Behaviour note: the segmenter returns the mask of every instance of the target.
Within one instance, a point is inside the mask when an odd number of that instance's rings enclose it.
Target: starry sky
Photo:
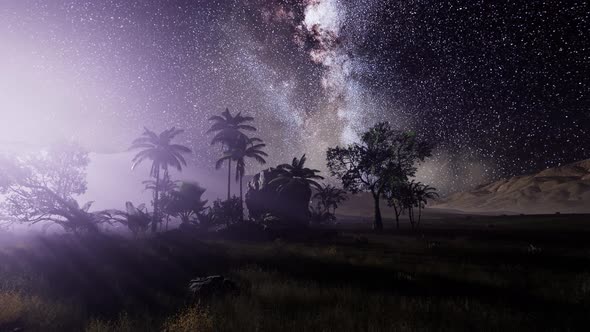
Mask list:
[[[96,153],[124,151],[132,138],[140,134],[144,125],[159,131],[175,125],[186,130],[180,140],[195,151],[191,162],[201,168],[210,168],[220,149],[209,147],[208,117],[227,108],[254,116],[259,136],[268,143],[269,165],[285,162],[307,152],[311,166],[325,170],[325,148],[356,141],[359,133],[378,121],[390,121],[395,128],[413,130],[437,146],[433,157],[420,168],[419,178],[446,191],[455,191],[498,178],[531,172],[590,157],[590,2],[573,0],[440,1],[318,0],[91,0],[0,0],[0,142],[36,145],[60,138],[76,139]],[[250,172],[258,171],[261,166],[251,165]]]

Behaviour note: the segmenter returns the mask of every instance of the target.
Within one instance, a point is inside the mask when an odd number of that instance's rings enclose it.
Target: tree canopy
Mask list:
[[[379,230],[383,229],[379,201],[389,189],[393,188],[397,183],[404,182],[415,175],[418,163],[431,155],[432,145],[419,139],[415,133],[393,129],[388,122],[380,122],[362,134],[360,142],[351,144],[345,147],[329,148],[327,152],[327,164],[331,175],[341,180],[344,188],[352,193],[365,192],[370,192],[374,198],[375,209],[374,229]]]

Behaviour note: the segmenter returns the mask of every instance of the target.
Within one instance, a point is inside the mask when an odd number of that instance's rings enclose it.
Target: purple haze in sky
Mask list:
[[[267,141],[270,167],[307,153],[310,165],[325,171],[325,148],[354,141],[360,132],[378,121],[389,120],[396,128],[413,130],[438,144],[433,158],[419,170],[420,179],[446,191],[460,190],[495,178],[525,173],[590,157],[587,60],[589,11],[586,1],[517,1],[501,3],[465,0],[447,1],[309,0],[176,0],[170,1],[142,0],[68,1],[4,0],[0,6],[0,150],[33,149],[64,139],[74,139],[95,154],[89,170],[90,192],[99,192],[96,187],[142,179],[146,174],[128,174],[129,168],[122,154],[145,125],[157,132],[173,126],[185,129],[178,142],[192,147],[191,167],[184,174],[209,185],[209,192],[224,191],[211,179],[224,179],[224,173],[212,170],[220,148],[209,146],[208,117],[228,107],[255,116],[259,137]],[[119,187],[122,199],[142,189]],[[249,175],[263,168],[254,163],[248,167]],[[111,194],[95,194],[111,200]]]

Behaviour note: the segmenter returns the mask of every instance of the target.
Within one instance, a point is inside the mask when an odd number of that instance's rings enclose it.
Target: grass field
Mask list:
[[[372,234],[365,225],[350,223],[337,225],[337,233],[320,229],[299,240],[278,239],[263,242],[231,241],[218,236],[172,231],[149,239],[132,240],[110,235],[88,238],[60,235],[37,238],[2,236],[0,250],[0,331],[13,331],[16,327],[29,331],[432,331],[588,330],[590,322],[590,217],[581,215],[553,215],[547,216],[458,217],[425,221],[422,230],[387,230],[382,234]],[[187,292],[190,278],[218,273],[232,277],[242,288],[240,295],[215,299],[198,305]]]

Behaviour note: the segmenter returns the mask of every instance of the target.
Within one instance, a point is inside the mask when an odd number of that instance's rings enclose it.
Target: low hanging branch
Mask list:
[[[54,146],[44,153],[37,154],[22,158],[17,157],[5,158],[0,161],[0,192],[3,197],[1,207],[4,214],[10,217],[12,222],[18,222],[32,225],[42,223],[56,224],[71,232],[94,232],[98,230],[97,224],[102,220],[88,211],[93,202],[86,203],[81,208],[75,198],[86,191],[86,168],[89,161],[88,154],[75,144],[67,143],[59,146]]]

